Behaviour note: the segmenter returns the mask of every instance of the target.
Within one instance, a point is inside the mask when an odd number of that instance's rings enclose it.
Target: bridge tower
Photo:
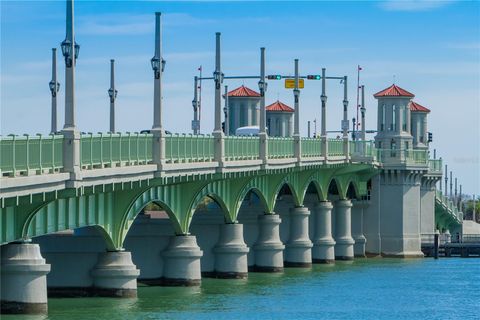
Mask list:
[[[421,257],[420,220],[420,187],[422,176],[427,172],[428,168],[425,161],[416,161],[417,157],[426,157],[416,153],[413,149],[413,137],[411,133],[411,120],[410,105],[413,94],[393,84],[393,85],[373,95],[378,101],[378,133],[375,137],[375,143],[379,153],[379,161],[383,163],[378,178],[372,180],[372,189],[379,192],[373,192],[374,196],[372,210],[368,210],[365,219],[366,224],[375,226],[379,229],[374,231],[375,235],[368,251],[372,250],[385,256],[406,257]]]

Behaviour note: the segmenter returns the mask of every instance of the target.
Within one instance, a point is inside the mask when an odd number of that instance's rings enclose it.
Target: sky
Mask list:
[[[215,32],[222,32],[222,70],[226,76],[259,74],[260,47],[266,47],[266,74],[293,74],[294,59],[299,58],[300,74],[320,74],[322,66],[326,68],[328,76],[349,76],[349,120],[356,115],[356,91],[357,65],[361,65],[360,84],[365,85],[367,129],[376,129],[377,103],[372,95],[394,83],[415,94],[415,101],[429,108],[428,130],[434,134],[431,148],[437,150],[437,157],[442,157],[462,185],[464,193],[480,195],[480,3],[476,1],[325,1],[294,2],[256,1],[230,2],[178,1],[75,1],[75,40],[81,45],[76,71],[76,112],[78,129],[87,132],[107,132],[109,124],[109,103],[107,92],[109,85],[110,59],[115,59],[118,96],[116,101],[117,131],[133,132],[151,128],[153,112],[153,72],[149,63],[154,51],[154,12],[162,11],[164,57],[167,63],[163,78],[164,127],[172,132],[191,133],[193,78],[201,64],[204,76],[211,76],[214,68]],[[59,45],[65,37],[65,1],[0,1],[0,134],[49,133],[51,101],[48,83],[51,79],[51,48],[58,47],[58,78],[61,86],[58,98],[60,129],[64,122],[64,65]],[[307,135],[307,121],[320,120],[320,81],[308,81],[300,96],[300,112],[301,134]],[[342,115],[342,84],[334,80],[327,82],[327,130],[340,130]],[[213,83],[205,81],[202,86],[202,134],[213,131]],[[268,104],[278,99],[293,106],[293,91],[284,89],[282,81],[269,81],[266,99]],[[233,89],[243,84],[258,91],[257,80],[238,81],[230,80],[224,83]]]

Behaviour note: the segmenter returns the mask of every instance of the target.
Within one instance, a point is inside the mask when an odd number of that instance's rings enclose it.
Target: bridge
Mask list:
[[[374,141],[366,141],[363,115],[362,139],[350,141],[346,127],[342,128],[342,139],[328,138],[326,131],[327,95],[322,91],[322,134],[316,138],[300,137],[298,71],[295,80],[295,121],[293,137],[274,137],[267,134],[265,122],[265,50],[261,48],[260,89],[260,132],[258,136],[229,136],[221,130],[221,95],[220,34],[216,34],[215,105],[215,127],[212,135],[190,134],[166,134],[162,124],[161,82],[162,68],[160,14],[156,14],[156,49],[152,64],[154,72],[154,114],[152,131],[146,133],[81,133],[75,124],[74,75],[75,45],[73,27],[73,1],[67,1],[67,39],[63,42],[66,66],[65,124],[61,132],[48,135],[24,136],[11,135],[0,138],[0,241],[2,245],[2,313],[42,313],[47,311],[47,291],[50,296],[106,296],[127,297],[136,296],[137,281],[152,285],[199,285],[203,276],[226,278],[246,278],[249,271],[277,272],[286,267],[310,267],[312,263],[328,263],[368,256],[421,257],[421,235],[439,230],[444,233],[461,225],[463,216],[434,187],[442,175],[442,159],[429,159],[428,143],[415,136],[426,135],[411,125],[411,94],[395,85],[375,94],[381,111],[388,116],[379,116],[379,131]],[[345,89],[343,121],[347,120],[348,101]]]

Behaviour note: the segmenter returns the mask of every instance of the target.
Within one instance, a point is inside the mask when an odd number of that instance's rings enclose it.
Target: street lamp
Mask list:
[[[49,82],[49,88],[51,92],[52,97],[56,97],[56,95],[60,88],[60,83],[58,82],[56,82],[56,86],[55,87],[55,83],[53,80]]]
[[[71,57],[72,53],[72,47],[71,42],[69,39],[65,39],[61,44],[61,48],[63,56],[65,57],[65,61],[66,65],[68,68],[72,67],[72,61]],[[80,45],[75,42],[74,49],[74,57],[75,61],[78,57],[80,48]]]
[[[160,72],[162,72],[163,73],[165,68],[166,62],[163,58],[160,58],[156,56],[151,59],[151,65],[155,75],[155,79],[159,79],[160,77]]]
[[[111,88],[109,89],[108,90],[108,94],[110,98],[110,101],[113,102],[117,96],[118,92],[118,90]]]

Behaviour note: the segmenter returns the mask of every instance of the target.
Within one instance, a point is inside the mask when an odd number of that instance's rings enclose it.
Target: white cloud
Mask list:
[[[385,10],[390,11],[424,11],[433,10],[450,4],[454,1],[446,0],[387,0],[379,3],[379,7]]]

